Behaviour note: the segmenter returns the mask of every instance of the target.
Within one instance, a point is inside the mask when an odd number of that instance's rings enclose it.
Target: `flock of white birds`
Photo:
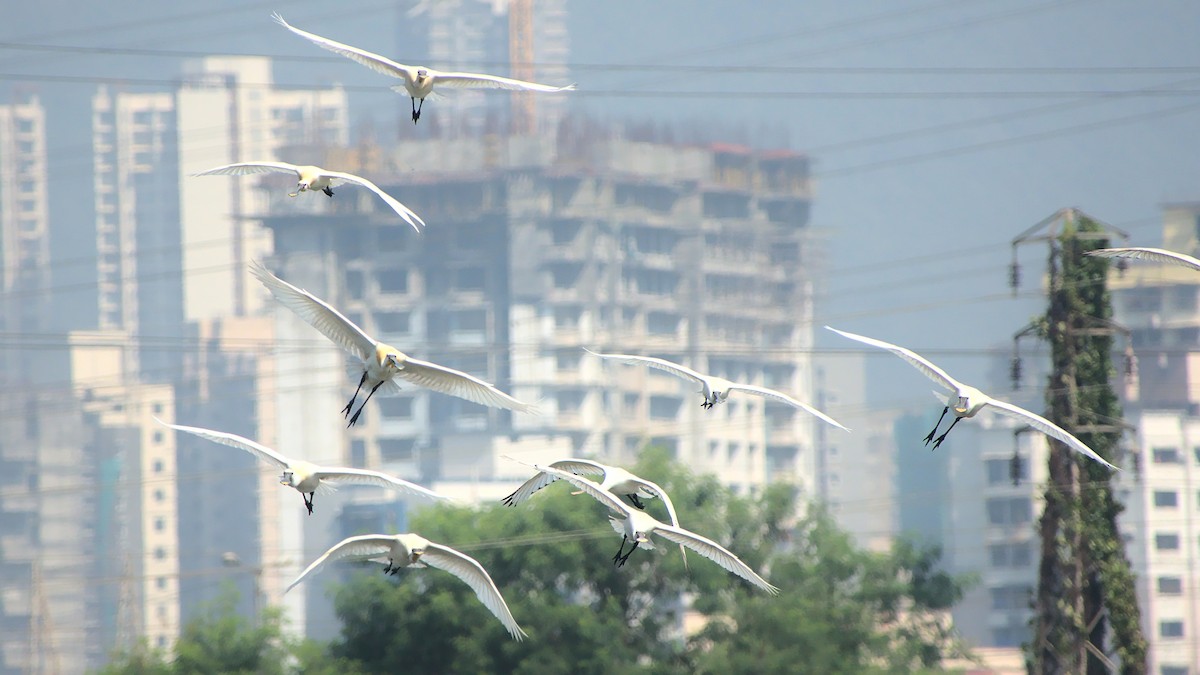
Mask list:
[[[353,426],[372,396],[382,388],[384,396],[400,392],[401,381],[486,406],[539,415],[537,406],[517,399],[473,375],[409,356],[375,339],[322,299],[281,279],[256,262],[250,272],[263,283],[275,299],[349,354],[359,383],[342,413]],[[622,468],[571,457],[544,465],[526,464],[537,473],[502,501],[513,507],[556,481],[563,480],[607,507],[613,527],[623,538],[612,563],[621,567],[637,548],[652,549],[651,533],[680,546],[685,562],[688,548],[770,594],[780,592],[723,545],[681,527],[674,505],[664,488]],[[342,540],[313,562],[288,586],[288,591],[330,562],[341,560],[372,561],[385,564],[384,572],[396,575],[401,568],[430,566],[449,572],[467,584],[517,641],[526,637],[487,571],[476,560],[452,548],[411,533],[358,535]],[[985,407],[1018,420],[1059,441],[1092,460],[1116,470],[1083,442],[1043,417],[959,382],[935,364],[910,350],[883,341],[826,327],[845,338],[893,352],[950,393],[938,422],[924,441],[937,449],[960,419],[974,416]],[[339,483],[374,485],[433,500],[448,499],[422,486],[381,472],[347,467],[327,467],[292,458],[246,438],[218,431],[164,423],[168,427],[249,452],[282,470],[280,483],[299,491],[310,516],[316,492],[330,491]],[[548,92],[572,91],[576,85],[557,87],[484,74],[439,71],[400,64],[384,57],[295,28],[276,13],[272,18],[280,25],[315,44],[403,82],[392,88],[407,93],[412,100],[412,121],[418,122],[424,100],[438,88],[486,88]],[[704,409],[713,409],[736,391],[790,405],[844,431],[850,430],[819,410],[780,391],[710,376],[660,358],[639,355],[599,353],[584,349],[598,358],[662,370],[699,386]],[[292,173],[298,181],[293,197],[304,191],[320,191],[332,198],[334,185],[349,183],[368,188],[419,233],[426,223],[413,211],[366,179],[352,174],[273,161],[226,164],[194,175],[243,175],[272,172]],[[1092,251],[1088,255],[1119,258],[1142,258],[1200,269],[1200,260],[1161,249],[1123,248]],[[670,524],[645,513],[643,499],[659,498],[668,512]],[[934,437],[947,413],[953,411],[954,419],[941,435]],[[368,391],[356,411],[354,405],[364,389]],[[587,479],[585,475],[601,476],[599,483]]]

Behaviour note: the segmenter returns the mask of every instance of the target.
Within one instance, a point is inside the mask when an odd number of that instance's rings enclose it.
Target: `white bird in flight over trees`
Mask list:
[[[924,440],[927,446],[933,440],[933,449],[937,448],[960,419],[975,416],[984,406],[989,406],[998,413],[1018,420],[1044,434],[1060,441],[1077,452],[1113,470],[1118,469],[1073,435],[1043,417],[1010,403],[992,398],[975,388],[957,381],[939,367],[911,350],[879,340],[824,326],[829,330],[849,339],[889,351],[904,359],[933,381],[952,392],[946,402],[943,412],[934,428]],[[956,419],[935,441],[934,436],[946,413],[953,410]]]
[[[410,66],[398,63],[380,55],[313,34],[291,26],[276,12],[271,17],[283,27],[325,49],[346,57],[379,73],[403,80],[404,84],[392,86],[393,90],[406,92],[412,101],[412,120],[415,124],[420,117],[423,102],[435,89],[500,89],[549,93],[576,90],[575,84],[559,87],[492,75],[462,72],[444,72],[421,66]]]
[[[675,508],[667,492],[658,484],[640,477],[622,468],[603,464],[591,460],[572,458],[551,462],[550,467],[580,475],[601,475],[602,479],[599,485],[600,489],[608,491],[615,495],[625,495],[637,509],[645,509],[641,499],[659,497],[667,510],[671,525],[679,527],[679,522]],[[558,480],[557,476],[541,470],[501,501],[506,505],[513,506],[531,497],[536,492]],[[681,544],[680,548],[686,565],[686,549]],[[581,490],[572,494],[582,494]]]
[[[1200,259],[1185,254],[1157,248],[1132,247],[1124,248],[1111,248],[1091,250],[1083,253],[1088,256],[1104,258],[1131,259],[1140,259],[1182,266],[1196,270],[1200,270]]]
[[[668,540],[686,547],[713,561],[725,569],[773,595],[779,592],[778,588],[770,584],[735,555],[714,541],[679,527],[663,523],[645,512],[634,509],[595,483],[569,472],[548,466],[528,465],[538,470],[568,481],[622,517],[610,519],[614,530],[623,535],[622,545],[612,562],[621,567],[639,546],[649,549],[655,548],[648,535],[656,534]],[[630,541],[634,542],[628,553],[624,551],[625,544]]]
[[[735,383],[719,377],[703,374],[686,367],[660,358],[635,355],[599,353],[583,348],[588,353],[604,359],[617,360],[629,365],[644,364],[650,367],[667,372],[684,379],[691,380],[701,385],[701,392],[704,398],[700,406],[709,409],[726,401],[732,391],[740,391],[784,403],[805,411],[836,427],[847,431],[851,431],[832,418],[813,407],[778,391],[760,386]]]
[[[261,281],[278,301],[360,362],[353,370],[362,370],[356,391],[342,412],[349,418],[349,427],[356,423],[364,407],[377,390],[384,386],[385,396],[400,392],[398,378],[426,388],[486,406],[533,414],[540,413],[536,405],[522,402],[501,391],[491,384],[460,371],[410,357],[392,346],[375,340],[335,309],[315,296],[280,279],[256,261],[250,264],[251,273]],[[355,401],[365,385],[370,387],[367,397],[351,417]]]
[[[280,484],[296,489],[302,496],[309,515],[313,513],[313,500],[317,491],[332,491],[339,483],[372,485],[437,500],[447,500],[448,498],[424,487],[381,472],[344,467],[328,467],[288,457],[266,446],[234,434],[195,427],[170,424],[154,418],[161,424],[175,430],[195,435],[213,442],[245,450],[261,459],[282,469]]]
[[[515,640],[519,641],[528,636],[516,622],[496,585],[481,564],[473,558],[452,548],[429,541],[418,535],[409,533],[392,535],[370,534],[349,537],[335,545],[307,567],[286,589],[286,593],[328,563],[339,560],[369,561],[386,557],[388,561],[383,573],[395,575],[405,567],[421,568],[427,565],[450,573],[470,586],[484,606],[496,616]]]
[[[289,193],[289,197],[296,197],[299,193],[307,191],[320,191],[330,197],[334,195],[332,188],[343,183],[355,184],[366,188],[376,194],[394,211],[419,233],[426,224],[416,213],[381,189],[371,181],[353,174],[325,170],[320,167],[308,165],[301,166],[282,162],[258,161],[234,163],[195,173],[193,176],[236,175],[234,176],[268,173],[285,173],[294,174],[298,180],[296,192]]]

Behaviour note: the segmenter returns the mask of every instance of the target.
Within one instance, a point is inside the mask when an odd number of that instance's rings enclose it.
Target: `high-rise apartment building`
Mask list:
[[[728,146],[692,147],[599,137],[561,147],[544,138],[494,137],[478,141],[407,142],[390,158],[396,167],[422,163],[422,173],[399,176],[384,162],[359,168],[418,212],[430,225],[419,237],[374,199],[335,201],[333,216],[279,215],[264,221],[275,233],[276,254],[270,266],[284,278],[326,299],[371,334],[407,352],[482,377],[523,400],[541,401],[544,416],[511,414],[414,387],[394,398],[374,397],[345,446],[337,412],[353,389],[336,349],[290,313],[279,309],[277,363],[308,363],[307,388],[288,386],[281,366],[277,435],[290,452],[315,460],[343,447],[341,461],[390,470],[411,479],[488,482],[493,446],[531,438],[615,463],[631,463],[646,443],[665,446],[697,472],[713,473],[745,495],[772,481],[789,481],[811,495],[815,468],[813,417],[789,407],[738,394],[711,411],[700,408],[701,396],[689,383],[645,368],[601,362],[582,348],[659,355],[730,379],[779,388],[805,400],[812,400],[811,310],[808,161],[802,154]],[[467,438],[481,464],[473,474],[468,468]],[[314,556],[328,542],[303,545]]]
[[[250,217],[265,212],[266,202],[263,192],[256,188],[261,180],[284,189],[295,186],[295,180],[283,175],[271,177],[190,177],[194,173],[225,164],[244,161],[290,161],[311,165],[306,149],[324,145],[345,146],[348,142],[347,100],[342,88],[283,90],[274,87],[270,59],[263,57],[209,57],[187,62],[175,99],[178,138],[179,220],[181,230],[184,318],[189,321],[252,313],[261,306],[261,294],[248,289],[244,272],[249,261],[271,253],[270,234]],[[299,198],[313,200],[324,195],[303,195]],[[297,148],[290,155],[285,148]]]
[[[36,95],[25,101],[0,105],[0,330],[12,343],[11,347],[0,351],[0,381],[11,383],[28,381],[36,366],[34,350],[22,344],[19,336],[23,333],[45,333],[47,328],[50,282],[49,251],[49,221],[47,188],[45,112]]]

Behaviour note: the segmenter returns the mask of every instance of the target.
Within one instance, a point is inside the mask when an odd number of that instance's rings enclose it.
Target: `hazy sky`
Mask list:
[[[692,0],[568,2],[578,107],[602,118],[674,121],[735,137],[782,142],[813,155],[817,181],[812,225],[827,233],[829,258],[816,320],[937,354],[939,349],[979,349],[1004,343],[1043,306],[1034,293],[1045,248],[1026,249],[1024,299],[1012,299],[1006,286],[1011,237],[1062,206],[1075,206],[1132,232],[1134,244],[1158,244],[1161,203],[1200,199],[1200,39],[1200,4],[1183,0],[1134,3],[1116,0],[801,1],[738,3]],[[272,23],[268,15],[278,9],[294,25],[403,60],[423,61],[397,44],[400,16],[393,3],[243,2],[213,0],[202,5],[60,2],[19,3],[7,8],[0,30],[0,86],[39,89],[61,131],[50,142],[52,167],[62,170],[50,198],[64,200],[62,180],[89,181],[90,147],[85,105],[97,77],[168,78],[178,72],[179,59],[124,53],[73,53],[13,48],[12,43],[327,57]],[[385,89],[392,83],[355,63],[330,59],[280,62],[276,78],[282,84],[342,82],[379,91],[352,91],[352,120],[373,119],[409,139],[428,130],[390,123],[407,115],[408,101]],[[890,402],[922,380],[915,372],[887,355],[871,362],[872,372],[885,376],[879,400]],[[989,363],[981,356],[938,358],[963,379],[982,379]],[[78,78],[79,82],[24,81],[45,75]],[[821,336],[824,347],[854,346]]]

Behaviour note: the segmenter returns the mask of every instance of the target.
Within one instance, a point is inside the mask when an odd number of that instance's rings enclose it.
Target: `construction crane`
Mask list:
[[[535,82],[534,63],[533,20],[533,0],[509,0],[508,14],[509,52],[511,74],[513,78]],[[536,133],[537,124],[534,92],[526,91],[517,91],[512,93],[510,107],[510,131],[513,135],[526,136]]]

